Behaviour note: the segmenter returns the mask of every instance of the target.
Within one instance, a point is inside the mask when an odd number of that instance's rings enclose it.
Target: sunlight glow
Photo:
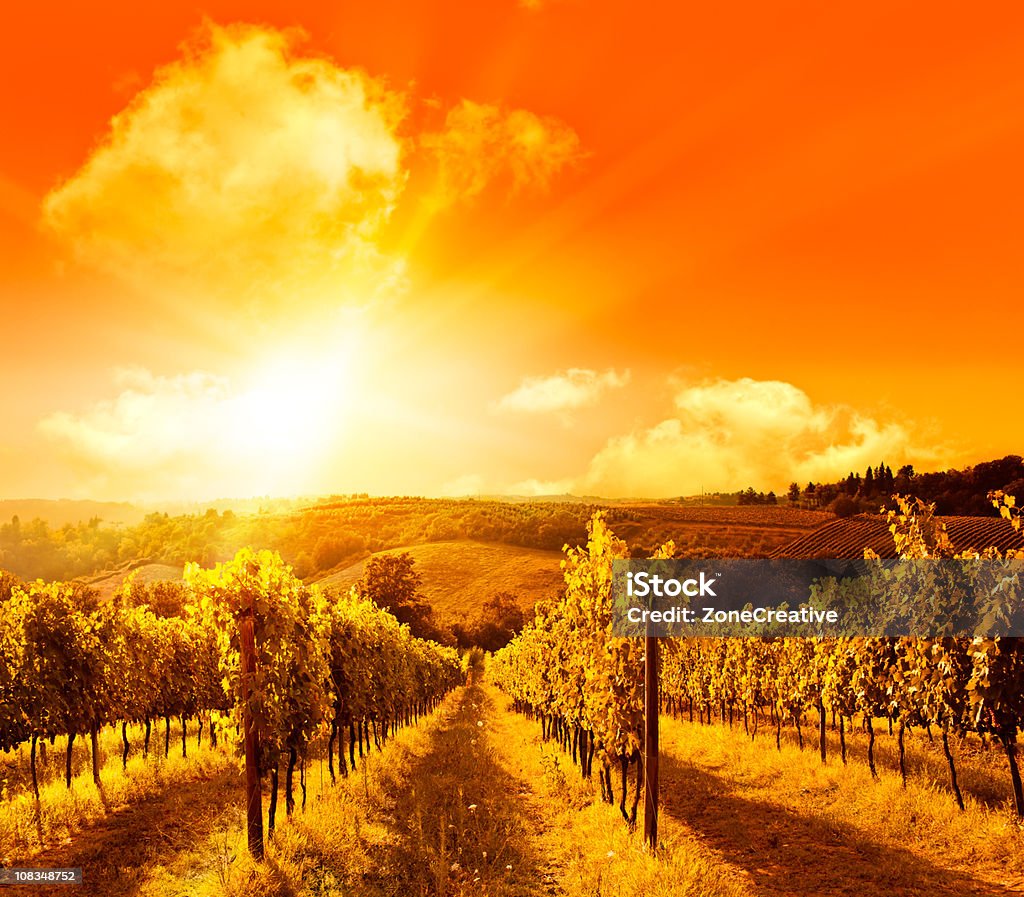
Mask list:
[[[231,451],[258,463],[264,463],[277,467],[315,464],[334,444],[342,432],[353,403],[352,375],[353,355],[349,352],[304,357],[297,354],[276,356],[261,364],[253,373],[246,386],[231,403],[228,410]]]

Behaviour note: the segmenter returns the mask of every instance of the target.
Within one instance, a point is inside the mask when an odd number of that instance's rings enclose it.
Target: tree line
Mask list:
[[[202,513],[179,515],[152,512],[135,526],[110,526],[97,519],[55,527],[40,519],[24,521],[16,517],[0,525],[0,567],[26,579],[66,580],[143,561],[179,565],[192,561],[205,565],[226,561],[244,546],[257,544],[278,552],[301,579],[311,579],[386,549],[418,543],[465,539],[553,550],[582,541],[593,506],[570,502],[511,502],[465,499],[379,498],[356,497],[313,505],[301,510],[246,514],[211,508]]]
[[[808,508],[828,508],[843,517],[858,513],[895,509],[895,494],[915,498],[934,505],[936,514],[944,516],[994,516],[994,510],[985,496],[996,491],[1012,495],[1024,495],[1024,459],[1017,455],[1009,455],[1001,459],[980,463],[966,468],[918,474],[910,463],[899,467],[896,472],[884,461],[874,467],[868,466],[863,474],[853,471],[836,482],[820,483],[810,482],[802,487],[796,482],[791,483],[786,497],[792,505]]]

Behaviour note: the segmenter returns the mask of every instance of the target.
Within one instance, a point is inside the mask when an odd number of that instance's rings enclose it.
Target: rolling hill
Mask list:
[[[407,552],[412,555],[422,579],[421,593],[440,619],[451,621],[475,619],[482,603],[496,592],[507,591],[517,595],[524,610],[531,610],[538,600],[551,597],[562,588],[561,552],[466,540],[426,543],[377,553],[383,555]],[[320,586],[347,589],[361,577],[366,561],[362,560],[318,580]]]
[[[762,557],[815,530],[834,516],[828,511],[795,509],[785,506],[719,506],[697,507],[663,503],[621,503],[608,508],[608,519],[615,535],[625,540],[631,548],[638,548],[649,553],[668,540],[674,541],[677,551],[687,556],[736,556]]]
[[[493,594],[503,590],[517,595],[524,610],[532,610],[536,601],[553,596],[562,588],[561,553],[501,544],[460,540],[429,543],[392,549],[377,554],[381,555],[408,552],[415,558],[416,567],[422,578],[421,593],[440,619],[452,621],[475,618],[482,603]],[[81,581],[98,591],[100,602],[108,602],[126,577],[133,572],[140,583],[182,579],[182,566],[145,562],[131,564],[90,577],[83,577]],[[322,587],[346,590],[361,577],[366,563],[365,559],[315,581]]]
[[[870,548],[883,558],[895,558],[895,544],[885,519],[880,515],[863,514],[848,518],[834,520],[772,552],[772,558],[826,558],[849,559],[862,558],[865,548]],[[1013,529],[1009,521],[996,517],[974,517],[952,516],[935,518],[944,523],[954,548],[959,551],[995,547],[1002,551],[1009,549],[1024,549],[1024,536]]]
[[[98,592],[100,603],[109,601],[128,575],[134,571],[137,582],[144,583],[163,581],[178,581],[182,579],[183,566],[144,562],[126,565],[116,570],[103,572],[91,577],[84,577],[80,580]]]
[[[45,520],[50,526],[59,528],[67,524],[76,524],[98,518],[107,526],[115,525],[133,526],[141,522],[146,516],[146,511],[138,506],[123,502],[101,502],[88,500],[2,499],[0,503],[0,521],[8,522],[16,515],[23,524],[34,519]]]

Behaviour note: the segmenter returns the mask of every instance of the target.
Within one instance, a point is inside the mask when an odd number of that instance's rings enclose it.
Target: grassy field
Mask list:
[[[646,850],[639,832],[627,829],[617,807],[599,801],[596,782],[583,780],[568,756],[552,743],[542,743],[539,725],[512,712],[508,698],[492,687],[484,686],[482,704],[486,708],[488,742],[503,768],[522,784],[519,791],[508,796],[531,821],[529,827],[537,853],[547,857],[549,893],[577,897],[608,895],[631,897],[738,897],[750,894],[741,874],[714,852],[708,852],[688,827],[670,818],[662,818],[657,857]]]
[[[183,566],[149,563],[129,565],[120,570],[106,572],[90,577],[83,578],[83,582],[98,592],[98,599],[101,603],[110,601],[117,590],[130,574],[134,574],[135,581],[139,583],[148,583],[162,581],[181,581],[184,570]]]
[[[130,765],[127,773],[105,767],[106,790],[124,790],[126,782],[144,778],[154,786],[130,804],[99,814],[31,859],[35,865],[84,867],[90,897],[256,897],[260,895],[327,895],[462,894],[518,895],[547,893],[551,875],[541,858],[528,849],[530,822],[506,796],[522,787],[502,769],[487,740],[488,710],[479,688],[455,691],[432,716],[402,731],[381,750],[359,759],[356,771],[332,785],[320,761],[310,764],[306,774],[307,799],[288,820],[281,809],[276,834],[267,841],[267,862],[255,865],[246,854],[241,786],[236,762],[212,772],[202,759],[192,765],[207,772],[197,777],[176,766],[179,778],[172,783]],[[77,780],[66,802],[86,798],[93,784]],[[60,888],[39,888],[32,894],[61,894]]]
[[[647,856],[636,833],[625,828],[617,810],[595,800],[593,788],[548,747],[540,745],[537,727],[511,712],[498,692],[477,686],[456,690],[431,717],[408,729],[361,761],[356,772],[332,786],[316,761],[307,770],[308,800],[290,819],[280,818],[276,834],[268,840],[266,863],[254,864],[246,854],[238,766],[195,761],[193,773],[176,766],[178,779],[155,778],[130,765],[127,774],[105,767],[108,791],[142,776],[154,786],[132,802],[98,815],[32,859],[32,864],[84,867],[90,897],[379,897],[399,895],[526,897],[530,895],[677,895],[739,897],[744,893],[732,871],[669,823],[663,857]],[[72,793],[80,799],[94,786],[77,779]],[[31,893],[49,897],[60,888],[38,888]]]
[[[777,751],[773,731],[764,730],[751,742],[741,726],[704,725],[663,717],[661,727],[663,817],[688,826],[709,852],[721,857],[742,874],[752,893],[761,895],[808,894],[992,895],[1024,892],[1024,833],[1006,799],[1008,774],[1003,770],[1001,751],[979,754],[975,748],[961,749],[958,764],[967,809],[961,813],[948,789],[942,752],[919,732],[907,747],[911,774],[904,789],[896,767],[895,738],[878,735],[879,780],[873,781],[865,760],[866,735],[848,735],[849,761],[845,767],[839,759],[837,738],[831,737],[829,763],[822,765],[814,743],[800,750],[791,731]]]
[[[666,504],[623,503],[609,509],[609,521],[614,532],[632,547],[639,547],[649,552],[670,539],[675,542],[677,551],[718,556],[733,553],[742,556],[763,556],[806,535],[834,518],[832,514],[827,512],[767,506],[751,506],[697,507]]]
[[[183,827],[190,832],[199,830],[195,812],[204,807],[222,809],[237,798],[241,788],[240,767],[224,746],[212,748],[205,732],[202,743],[197,745],[195,721],[191,723],[187,745],[188,758],[182,756],[180,723],[172,720],[168,756],[164,758],[165,730],[162,720],[153,726],[148,759],[142,756],[142,727],[129,727],[129,739],[132,746],[126,768],[122,769],[122,745],[120,728],[105,727],[100,734],[100,786],[94,784],[88,736],[76,739],[73,750],[71,788],[67,788],[63,779],[67,739],[62,737],[45,749],[45,759],[39,759],[40,799],[37,807],[30,789],[28,747],[24,745],[2,758],[4,799],[0,804],[0,864],[46,866],[73,844],[81,865],[98,870],[116,858],[101,834],[109,830],[112,819],[133,829],[147,813],[159,817],[163,828]]]
[[[814,749],[799,750],[792,732],[785,732],[780,751],[766,729],[753,740],[736,728],[662,718],[662,807],[656,856],[625,826],[617,807],[604,804],[561,749],[540,739],[540,725],[512,712],[506,696],[485,684],[458,689],[430,716],[359,761],[356,772],[332,785],[321,760],[313,759],[306,769],[307,799],[289,820],[282,810],[264,864],[252,864],[245,849],[240,768],[227,751],[190,745],[187,761],[174,738],[167,761],[158,749],[147,762],[136,755],[122,773],[115,732],[104,731],[103,788],[93,786],[84,755],[70,792],[58,780],[43,786],[43,849],[25,796],[5,803],[0,820],[0,851],[6,863],[84,867],[91,897],[383,897],[387,895],[535,895],[657,897],[811,897],[818,894],[989,897],[1024,893],[1024,835],[1006,802],[1000,755],[966,743],[957,747],[967,810],[959,812],[945,786],[938,750],[919,734],[908,747],[913,776],[903,789],[889,736],[878,735],[879,781],[873,781],[863,759],[863,735],[849,735],[850,761],[845,767],[834,750],[824,767]]]
[[[508,591],[516,595],[524,609],[531,610],[538,600],[550,598],[561,590],[563,583],[560,567],[561,553],[501,544],[461,540],[421,544],[392,550],[380,554],[410,553],[415,560],[417,570],[422,577],[421,594],[440,617],[451,621],[474,618],[485,599],[500,591]],[[320,580],[321,586],[346,589],[361,577],[366,561],[362,561]]]

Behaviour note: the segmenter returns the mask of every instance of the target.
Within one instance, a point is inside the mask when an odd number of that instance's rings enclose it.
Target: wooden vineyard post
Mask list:
[[[645,778],[644,835],[645,841],[653,852],[657,846],[658,783],[659,729],[660,702],[659,697],[659,651],[658,638],[651,634],[651,624],[648,619],[645,640],[645,755],[644,762]]]
[[[250,608],[239,622],[239,639],[242,671],[243,693],[243,716],[247,810],[247,831],[249,851],[255,859],[262,860],[264,855],[262,809],[259,769],[259,733],[250,708],[252,682],[255,672],[256,655],[252,612]]]

